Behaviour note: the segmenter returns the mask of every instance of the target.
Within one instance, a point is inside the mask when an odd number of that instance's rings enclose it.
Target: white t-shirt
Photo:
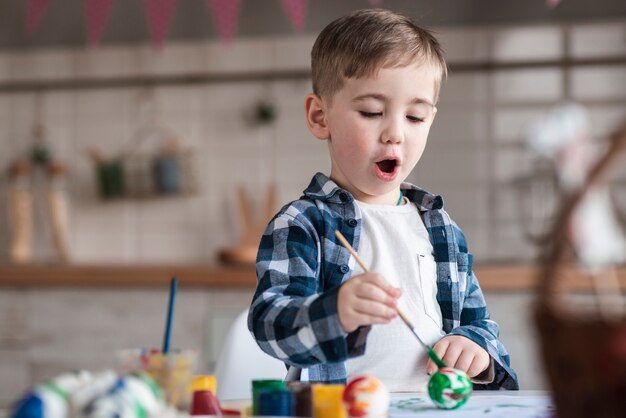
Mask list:
[[[442,314],[436,299],[437,290],[436,266],[433,249],[428,233],[415,205],[405,200],[402,206],[380,205],[357,202],[362,214],[363,223],[358,253],[370,270],[382,274],[386,280],[403,291],[399,304],[416,327],[419,335],[426,344],[432,346],[445,335],[442,329]],[[428,358],[425,351],[399,317],[387,324],[373,326],[367,338],[366,353],[362,356],[349,359],[346,363],[348,381],[359,375],[368,374],[377,376],[391,392],[426,390],[429,377],[425,371]],[[357,264],[353,275],[363,274],[362,270]]]

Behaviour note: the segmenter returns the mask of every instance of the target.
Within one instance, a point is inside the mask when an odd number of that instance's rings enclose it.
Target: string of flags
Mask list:
[[[100,39],[115,0],[85,0],[85,16],[87,24],[87,38],[89,45],[96,46]]]
[[[176,8],[178,0],[142,0],[146,15],[149,33],[154,47],[161,47],[165,41],[173,13]],[[228,43],[235,37],[242,0],[205,0],[207,12],[211,14],[213,22],[223,42]],[[98,45],[105,29],[111,11],[115,5],[116,0],[84,0],[87,43],[94,47]],[[290,20],[293,30],[301,34],[305,28],[308,0],[279,0],[286,17]],[[26,15],[26,31],[29,36],[34,34],[54,0],[27,0]],[[554,9],[559,5],[562,0],[545,0],[547,8]],[[367,0],[372,7],[381,7],[384,0]]]

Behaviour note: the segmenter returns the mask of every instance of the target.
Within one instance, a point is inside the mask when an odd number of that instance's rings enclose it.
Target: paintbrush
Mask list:
[[[170,282],[170,289],[168,307],[167,315],[166,320],[166,326],[164,336],[162,349],[162,353],[166,355],[168,354],[170,350],[171,332],[174,314],[174,305],[175,303],[177,286],[178,282],[176,277],[173,277]]]
[[[438,368],[443,368],[447,366],[434,351],[434,350],[423,341],[417,332],[416,328],[407,316],[398,305],[396,308],[398,315],[423,347],[426,351],[430,359],[436,364]],[[340,232],[336,229],[335,235],[341,243],[350,253],[365,272],[370,272],[368,268],[360,258],[354,249]]]

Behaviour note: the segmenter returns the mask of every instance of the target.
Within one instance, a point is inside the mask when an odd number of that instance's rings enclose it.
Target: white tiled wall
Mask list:
[[[626,65],[618,65],[608,68],[597,66],[575,69],[572,70],[572,98],[575,100],[615,100],[626,101],[626,89],[622,86],[626,86]]]
[[[563,99],[562,79],[564,75],[560,69],[529,69],[502,71],[495,72],[492,79],[493,86],[492,86],[494,98],[496,101],[508,103],[541,102],[554,102]]]
[[[618,22],[590,23],[577,25],[571,28],[571,45],[570,49],[572,57],[579,58],[608,57],[617,55],[621,55],[624,53],[626,38],[626,22],[622,21]]]
[[[495,30],[491,33],[492,39],[492,51],[491,58],[500,61],[550,60],[564,56],[563,43],[564,34],[560,27],[548,26],[532,26],[534,27],[508,28]]]
[[[309,135],[303,119],[303,96],[311,90],[308,78],[269,80],[162,86],[149,90],[140,87],[0,93],[0,166],[4,170],[12,159],[27,154],[32,145],[32,127],[38,105],[55,155],[70,165],[72,259],[78,262],[102,262],[211,261],[220,247],[234,244],[240,231],[234,191],[243,184],[258,204],[270,182],[278,184],[279,203],[298,197],[315,171],[328,171],[329,163],[325,144]],[[439,29],[439,35],[453,69],[441,95],[437,117],[424,158],[410,179],[445,197],[453,216],[463,226],[486,229],[479,234],[469,234],[480,260],[512,259],[521,254],[512,248],[527,246],[522,257],[531,257],[533,250],[507,221],[507,233],[495,232],[501,226],[492,219],[516,219],[516,214],[497,212],[516,208],[498,203],[514,178],[528,171],[530,163],[522,145],[528,125],[557,103],[570,99],[589,104],[594,135],[605,136],[626,113],[626,66],[620,64],[571,67],[522,67],[524,61],[542,62],[567,58],[623,58],[626,50],[625,22],[580,25]],[[37,52],[0,54],[0,79],[1,83],[135,76],[169,76],[185,74],[248,74],[308,69],[312,36],[298,36],[287,39],[263,38],[236,41],[230,45],[215,43],[169,44],[159,52],[148,46],[107,47],[84,50],[48,50]],[[194,149],[199,192],[195,197],[169,200],[102,202],[97,198],[94,169],[85,152],[95,146],[108,158],[130,150],[140,121],[146,114],[146,105],[140,99],[152,93],[162,123],[175,132],[185,145]],[[263,100],[275,103],[279,117],[270,125],[260,126],[253,121],[254,105]],[[517,67],[487,72],[473,71],[454,72],[455,64],[487,62],[517,63]],[[7,224],[0,221],[0,255],[6,260]],[[158,146],[149,142],[138,147],[144,151]],[[501,236],[496,252],[490,240]],[[6,194],[5,177],[0,192]]]
[[[486,60],[490,58],[490,35],[489,31],[483,28],[449,28],[434,32],[442,45],[447,56],[462,62],[472,62]]]
[[[4,289],[0,296],[0,408],[5,408],[18,399],[29,386],[63,373],[81,368],[96,371],[106,368],[116,369],[116,350],[126,348],[161,347],[165,318],[163,307],[167,299],[167,289],[126,289],[122,292],[112,288],[84,289],[56,288],[52,289]],[[212,371],[232,319],[247,307],[251,299],[251,291],[213,291],[181,288],[178,293],[171,339],[172,349],[193,348],[199,351],[198,374]]]

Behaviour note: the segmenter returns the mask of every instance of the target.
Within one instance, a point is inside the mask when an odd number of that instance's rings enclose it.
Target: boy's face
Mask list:
[[[356,199],[369,203],[386,204],[396,204],[399,197],[399,185],[405,180],[422,156],[436,111],[433,103],[435,96],[435,70],[429,65],[414,64],[410,66],[380,69],[375,76],[344,80],[344,85],[334,96],[330,104],[324,100],[320,100],[320,111],[317,117],[323,128],[312,126],[310,106],[307,98],[307,111],[309,118],[309,128],[319,139],[327,139],[331,158],[331,179],[354,195]]]

